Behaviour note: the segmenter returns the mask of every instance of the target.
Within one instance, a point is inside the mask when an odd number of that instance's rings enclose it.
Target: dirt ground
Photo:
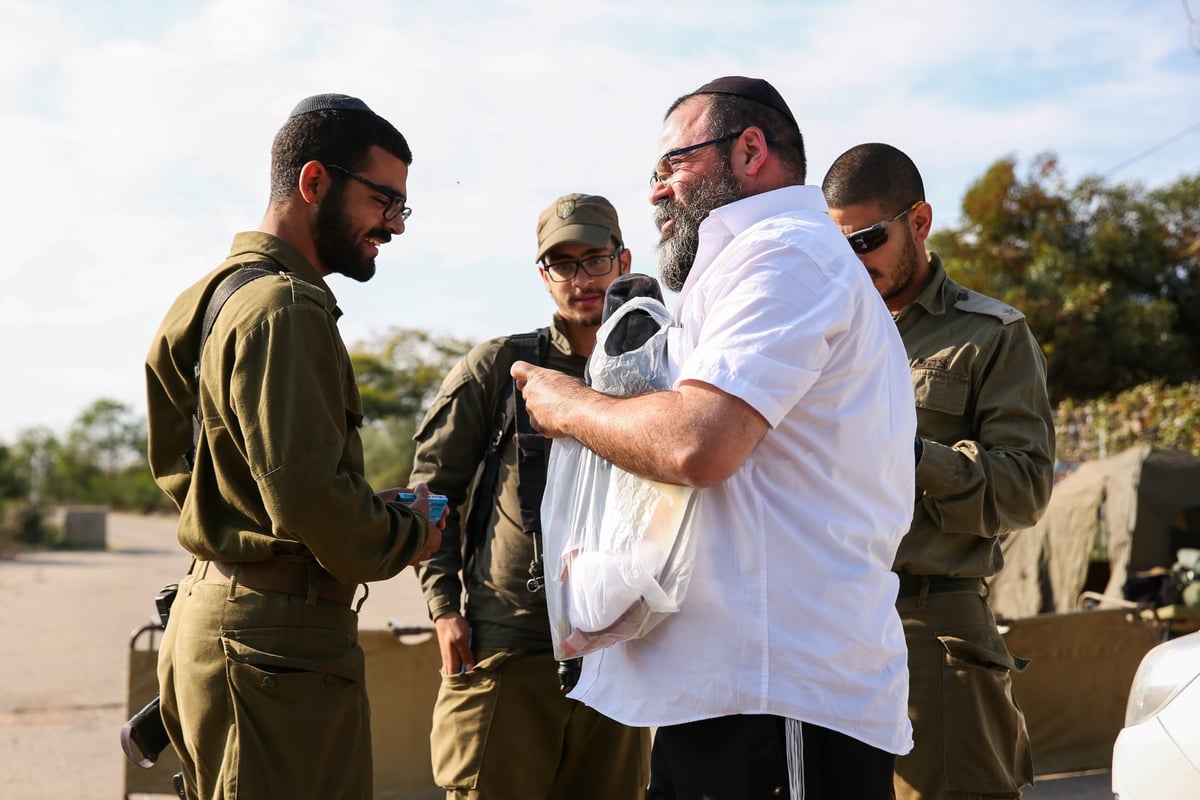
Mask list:
[[[0,797],[14,800],[115,799],[124,797],[124,757],[119,745],[119,731],[126,718],[129,643],[131,633],[151,620],[154,596],[163,585],[179,580],[190,562],[174,539],[175,519],[109,514],[106,550],[51,551],[28,553],[0,562],[0,628],[4,642],[0,650]],[[410,569],[388,583],[374,584],[362,611],[361,628],[386,629],[389,618],[413,625],[429,624],[416,580]]]

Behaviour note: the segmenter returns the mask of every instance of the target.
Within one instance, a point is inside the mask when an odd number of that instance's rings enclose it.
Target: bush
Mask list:
[[[1057,458],[1060,462],[1077,463],[1117,453],[1130,447],[1142,444],[1200,455],[1200,381],[1170,386],[1157,381],[1133,387],[1114,396],[1107,395],[1085,402],[1066,400],[1058,405],[1055,412]]]

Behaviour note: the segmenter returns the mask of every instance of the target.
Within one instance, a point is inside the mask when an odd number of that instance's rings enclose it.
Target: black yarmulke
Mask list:
[[[712,80],[695,91],[692,95],[705,94],[728,94],[756,101],[777,111],[789,120],[794,126],[799,127],[791,111],[778,91],[768,81],[758,78],[751,78],[740,76],[727,76]]]
[[[329,93],[311,96],[299,102],[293,109],[289,115],[290,118],[317,111],[334,110],[355,111],[373,113],[369,107],[360,99],[344,94]]]

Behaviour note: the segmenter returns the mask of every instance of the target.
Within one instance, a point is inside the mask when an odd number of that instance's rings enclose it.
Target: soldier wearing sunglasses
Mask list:
[[[917,498],[911,527],[901,543],[894,565],[900,583],[897,605],[909,650],[909,711],[914,730],[914,750],[897,759],[894,784],[898,800],[949,798],[1017,798],[1033,776],[1029,738],[1022,712],[1013,695],[1011,673],[1027,663],[1008,652],[987,602],[987,580],[1003,566],[1000,535],[1034,525],[1051,495],[1055,435],[1046,386],[1046,361],[1022,314],[1006,304],[964,288],[948,277],[939,256],[923,249],[933,218],[918,169],[906,155],[890,145],[874,143],[853,147],[834,162],[822,184],[833,220],[841,227],[895,319],[910,361],[917,410],[916,469]]]

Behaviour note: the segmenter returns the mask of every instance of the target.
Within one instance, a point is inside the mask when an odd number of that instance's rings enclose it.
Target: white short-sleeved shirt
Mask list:
[[[694,520],[698,541],[695,569],[682,609],[642,639],[615,645],[585,658],[582,677],[571,696],[623,723],[642,726],[667,725],[732,714],[767,713],[818,724],[898,755],[911,749],[905,640],[894,606],[898,582],[890,566],[913,514],[915,413],[908,359],[893,321],[864,268],[830,218],[818,187],[794,186],[742,199],[713,211],[701,226],[699,251],[674,314],[681,330],[668,346],[675,381],[701,381],[744,400],[770,423],[765,437],[730,479],[700,492]]]

